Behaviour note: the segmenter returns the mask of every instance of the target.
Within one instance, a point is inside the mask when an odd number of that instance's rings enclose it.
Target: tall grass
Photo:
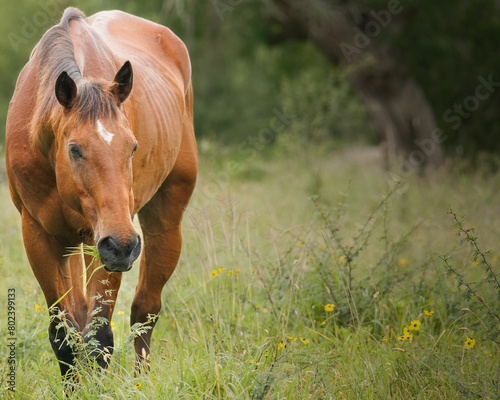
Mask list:
[[[125,274],[112,323],[117,348],[108,371],[81,370],[81,383],[75,387],[75,399],[174,399],[303,399],[498,398],[500,375],[498,287],[500,212],[497,194],[500,175],[475,173],[459,175],[446,170],[433,177],[412,179],[400,184],[387,181],[371,151],[354,150],[326,155],[313,149],[305,153],[295,152],[293,158],[268,153],[244,160],[228,150],[222,163],[208,144],[201,153],[202,169],[198,187],[184,222],[184,247],[179,266],[164,290],[164,306],[153,336],[152,367],[149,375],[135,375],[128,315],[138,270]],[[48,317],[41,306],[43,297],[29,269],[22,250],[18,219],[9,204],[6,187],[1,187],[1,230],[0,294],[15,286],[17,293],[17,397],[24,399],[63,399],[63,384],[59,382],[57,365],[46,336]],[[5,387],[6,348],[1,347],[1,388]],[[231,172],[229,161],[239,163],[238,174]],[[10,393],[0,388],[0,397]],[[3,310],[6,296],[1,296]]]

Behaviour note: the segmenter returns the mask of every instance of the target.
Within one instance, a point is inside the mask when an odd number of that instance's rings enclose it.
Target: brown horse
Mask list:
[[[132,305],[130,322],[148,324],[152,327],[134,341],[139,363],[147,361],[154,322],[149,316],[160,313],[162,289],[176,267],[181,250],[181,220],[195,185],[197,170],[197,156],[193,126],[193,100],[189,55],[182,41],[168,29],[155,23],[118,11],[105,11],[87,18],[76,8],[67,8],[59,24],[48,30],[34,49],[28,62],[20,74],[8,113],[6,140],[6,163],[12,199],[21,215],[23,240],[29,261],[50,308],[49,338],[60,365],[61,374],[65,376],[75,362],[74,351],[65,339],[65,330],[57,328],[61,321],[73,326],[88,340],[88,327],[95,315],[111,320],[122,273],[129,270],[142,249],[139,280]],[[109,323],[99,327],[95,337],[99,343],[96,359],[100,366],[106,367],[113,348],[113,335]],[[90,258],[68,253],[82,243],[97,247],[100,257],[85,272],[84,263]],[[135,213],[139,217],[143,238],[143,243],[132,222]]]

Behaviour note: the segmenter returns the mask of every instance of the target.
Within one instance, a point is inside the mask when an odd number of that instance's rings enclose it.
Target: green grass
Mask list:
[[[81,384],[75,388],[75,399],[395,399],[408,398],[417,399],[498,398],[500,393],[499,308],[500,291],[495,280],[500,268],[500,205],[499,201],[500,175],[482,172],[463,174],[450,169],[424,178],[413,177],[399,185],[386,178],[372,150],[360,149],[325,154],[311,149],[306,154],[291,150],[287,156],[265,152],[254,156],[227,149],[215,151],[212,143],[202,143],[199,185],[184,221],[184,248],[178,268],[164,290],[164,306],[153,336],[152,370],[149,375],[134,376],[134,357],[128,320],[138,267],[124,275],[113,323],[117,349],[108,372],[81,372]],[[0,279],[1,331],[5,332],[7,288],[15,287],[17,303],[17,399],[64,399],[56,362],[47,339],[48,314],[39,308],[44,299],[24,255],[18,216],[11,205],[6,186],[0,186],[0,239]],[[2,343],[0,354],[0,398],[10,396],[6,388],[7,347]],[[417,318],[421,323],[420,331],[412,331],[413,340],[399,340],[405,326]],[[472,349],[464,348],[466,337],[475,337],[476,343]],[[324,311],[325,304],[335,304],[333,312]],[[456,213],[459,225],[449,213],[450,208]],[[434,312],[426,317],[423,310]]]

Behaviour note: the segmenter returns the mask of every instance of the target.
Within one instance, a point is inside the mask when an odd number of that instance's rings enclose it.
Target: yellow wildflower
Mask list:
[[[262,309],[263,314],[264,313],[268,313],[269,312],[268,308],[264,307]]]
[[[423,311],[424,315],[428,316],[432,316],[434,312],[435,311],[429,310],[425,310]]]
[[[286,337],[286,338],[291,341],[297,341],[297,337],[289,336]]]
[[[227,271],[227,276],[230,277],[234,275],[235,276],[236,276],[242,271],[239,269],[231,269]],[[219,271],[222,271],[223,269],[221,270],[219,267]]]
[[[473,338],[466,337],[466,339],[464,343],[464,347],[467,349],[471,349],[475,346],[476,342],[477,341]]]
[[[277,344],[277,349],[279,352],[282,348],[286,347],[286,345],[283,341],[279,341],[278,346]]]
[[[420,330],[421,324],[422,323],[418,320],[412,320],[409,326],[409,330],[413,330],[417,331]]]
[[[381,341],[386,342],[389,340],[388,337],[384,336],[381,338]]]
[[[39,304],[35,304],[34,308],[36,313],[40,312],[40,311],[44,310],[44,307],[43,306]]]
[[[306,338],[302,337],[299,336],[300,341],[304,344],[306,345],[310,343],[309,342]]]
[[[211,276],[212,278],[217,276],[222,273],[225,269],[224,267],[220,267],[217,269],[213,269],[211,272]]]
[[[398,261],[398,265],[401,267],[403,267],[407,266],[409,262],[408,259],[404,258],[400,258]]]
[[[333,312],[335,307],[335,305],[330,303],[329,304],[325,304],[323,307],[325,312]]]
[[[409,333],[405,333],[397,339],[400,341],[411,341],[413,339],[414,335],[408,332]]]

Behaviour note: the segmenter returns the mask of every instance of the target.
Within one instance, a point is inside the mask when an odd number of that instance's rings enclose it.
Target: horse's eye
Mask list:
[[[71,145],[69,146],[69,150],[70,156],[74,159],[79,159],[83,157],[82,151],[80,147],[76,145]]]
[[[136,143],[132,151],[131,156],[133,156],[137,150],[138,146]]]

